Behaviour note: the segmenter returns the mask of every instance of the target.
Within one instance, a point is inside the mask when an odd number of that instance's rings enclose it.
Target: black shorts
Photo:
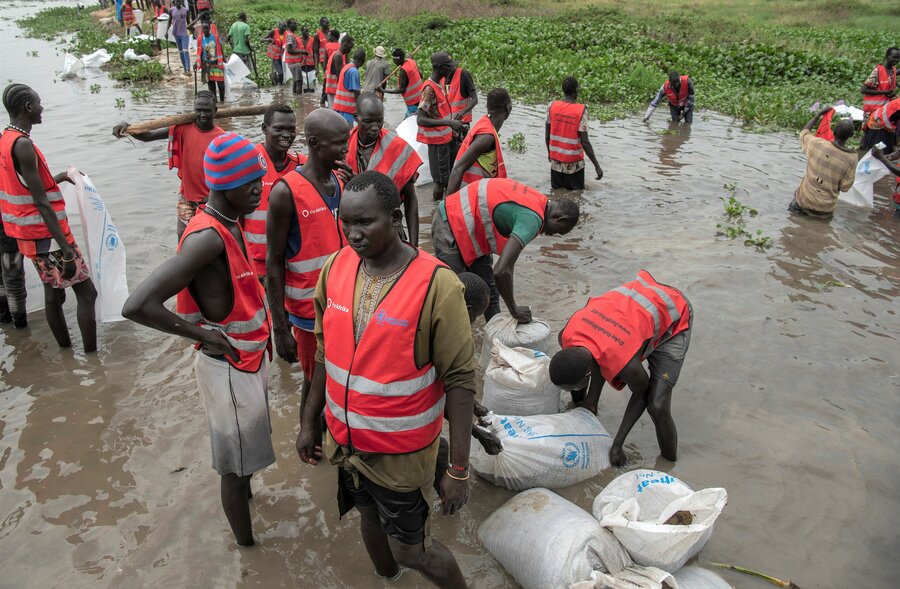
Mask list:
[[[357,472],[360,486],[355,488],[353,474],[343,468],[338,468],[338,498],[340,514],[343,515],[355,506],[376,506],[381,527],[387,535],[406,545],[421,545],[425,542],[426,528],[430,507],[420,490],[409,492],[398,492],[379,486]]]
[[[585,186],[585,172],[583,167],[581,170],[570,174],[551,170],[551,189],[561,188],[571,190],[583,190]]]
[[[438,145],[428,144],[428,153],[429,167],[434,183],[446,186],[448,182],[459,147],[459,143],[455,141],[450,141],[449,143]]]

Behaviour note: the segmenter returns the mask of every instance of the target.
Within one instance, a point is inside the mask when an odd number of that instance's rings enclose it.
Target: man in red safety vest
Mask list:
[[[651,102],[642,121],[647,122],[664,97],[668,100],[672,122],[678,122],[682,120],[687,124],[691,124],[693,119],[694,89],[692,80],[687,76],[683,76],[674,70],[669,72],[668,79],[660,89],[655,97]]]
[[[352,36],[345,34],[338,46],[338,50],[330,52],[326,62],[324,73],[325,79],[323,86],[323,91],[320,106],[332,108],[333,106],[338,87],[340,74],[343,68],[350,60],[351,51],[353,51],[355,42]],[[330,34],[335,35],[336,31],[332,30]]]
[[[405,51],[400,48],[395,48],[392,53],[392,59],[395,65],[399,67],[398,78],[398,84],[396,88],[388,89],[383,90],[385,94],[401,94],[406,106],[406,117],[414,116],[417,113],[423,85],[423,81],[416,62],[411,58],[406,58]]]
[[[887,147],[888,152],[892,151],[893,147],[896,143],[896,134],[887,129],[883,125],[875,127],[869,125],[869,118],[896,97],[897,89],[897,65],[900,60],[900,48],[892,47],[886,51],[884,63],[876,65],[869,77],[864,83],[861,90],[863,97],[863,109],[867,117],[864,127],[864,134],[860,143],[860,150],[867,151],[882,141]]]
[[[281,85],[284,80],[283,64],[284,42],[284,38],[287,28],[287,22],[281,22],[278,26],[268,33],[263,38],[263,42],[267,44],[267,56],[272,60],[272,82],[277,85]]]
[[[900,149],[891,154],[887,154],[877,147],[872,149],[873,156],[884,164],[888,169],[892,173],[896,176],[896,181],[892,198],[895,216],[900,216]]]
[[[356,122],[356,101],[361,91],[361,80],[359,69],[365,63],[366,53],[364,49],[358,47],[355,51],[351,62],[345,64],[340,70],[337,81],[337,87],[332,108],[343,117],[352,128]]]
[[[330,22],[328,18],[324,16],[321,17],[319,22],[320,26],[317,30],[314,39],[314,52],[316,69],[320,65],[324,68],[327,61],[326,48],[326,44],[328,41],[328,36],[330,29]]]
[[[225,132],[214,139],[205,151],[204,168],[210,190],[207,206],[190,221],[178,247],[178,253],[160,266],[131,293],[122,310],[126,318],[166,333],[179,335],[197,343],[194,368],[209,427],[213,467],[221,477],[220,490],[222,505],[237,543],[242,546],[254,545],[249,504],[251,475],[275,462],[267,395],[267,356],[271,353],[269,320],[264,291],[253,269],[238,218],[252,212],[259,203],[267,161],[256,146],[240,135]],[[175,313],[163,304],[177,294]]]
[[[597,180],[603,179],[603,171],[595,155],[588,133],[588,116],[586,106],[577,101],[579,86],[577,79],[568,75],[562,82],[563,99],[552,102],[548,109],[545,131],[545,139],[551,171],[551,185],[553,189],[562,188],[572,190],[584,190],[584,185],[585,154],[594,166]]]
[[[474,350],[462,286],[454,274],[434,257],[402,241],[397,233],[402,219],[399,194],[392,180],[380,172],[364,172],[347,183],[340,207],[340,217],[349,245],[330,258],[323,269],[315,293],[317,354],[312,388],[302,415],[301,428],[296,444],[301,460],[313,466],[324,458],[338,468],[338,506],[342,516],[354,507],[360,512],[362,540],[378,576],[390,579],[399,575],[402,567],[414,569],[438,587],[460,589],[467,583],[452,553],[443,544],[430,538],[430,497],[445,411],[449,422],[449,463],[441,474],[440,495],[444,515],[454,515],[468,499],[469,454],[474,404]],[[324,408],[328,426],[322,447],[316,425]]]
[[[507,91],[502,88],[494,88],[487,96],[487,113],[473,125],[460,146],[448,183],[447,193],[457,192],[462,186],[483,178],[506,178],[507,174],[498,133],[512,111],[512,101]]]
[[[573,399],[595,414],[603,385],[608,381],[618,391],[627,385],[632,393],[623,418],[609,453],[611,464],[621,466],[626,462],[622,444],[646,408],[654,423],[661,452],[664,458],[675,462],[677,455],[677,433],[670,409],[672,390],[676,383],[689,345],[693,314],[691,306],[685,296],[675,288],[659,283],[646,271],[641,270],[636,279],[588,301],[587,305],[573,315],[559,335],[561,351],[554,355],[549,366],[550,378],[557,386],[572,391]],[[648,361],[649,375],[642,363]]]

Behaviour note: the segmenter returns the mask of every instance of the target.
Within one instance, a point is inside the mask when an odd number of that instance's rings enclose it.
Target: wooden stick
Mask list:
[[[189,112],[156,119],[136,124],[131,125],[126,129],[126,133],[131,135],[142,133],[175,125],[189,123],[193,122],[197,116],[194,112]],[[216,112],[214,116],[215,119],[233,117],[261,115],[265,112],[269,105],[257,105],[253,106],[245,106],[221,109]]]
[[[397,67],[383,80],[382,84],[402,69],[402,65]],[[418,51],[422,46],[421,44],[406,58],[411,59]]]

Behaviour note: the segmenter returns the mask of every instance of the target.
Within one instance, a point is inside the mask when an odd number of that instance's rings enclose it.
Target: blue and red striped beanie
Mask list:
[[[206,183],[211,190],[225,191],[246,184],[265,175],[267,171],[267,164],[264,156],[257,146],[241,135],[233,132],[229,132],[218,136],[210,143],[206,151],[203,164]]]

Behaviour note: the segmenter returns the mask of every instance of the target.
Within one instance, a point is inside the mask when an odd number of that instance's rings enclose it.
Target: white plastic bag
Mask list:
[[[109,38],[105,40],[105,43],[117,43],[121,40],[120,39],[116,34],[112,34]]]
[[[98,294],[96,305],[96,319],[105,322],[119,321],[123,319],[121,311],[128,294],[126,274],[126,260],[125,249],[104,203],[89,177],[81,175],[76,168],[70,167],[67,172],[76,184],[62,183],[61,188],[67,201],[76,201],[81,223],[83,238],[79,244]]]
[[[140,61],[146,61],[151,60],[149,56],[145,54],[136,54],[133,48],[129,48],[123,53],[123,58],[127,60]]]
[[[560,398],[560,389],[551,383],[548,370],[550,359],[545,353],[523,348],[510,348],[496,341],[484,377],[484,388],[482,404],[496,414],[525,416],[554,414],[559,412]]]
[[[74,56],[65,52],[63,68],[59,76],[64,79],[78,76],[83,68],[83,62]]]
[[[26,295],[26,312],[29,313],[44,309],[44,288],[42,283],[32,261],[28,259],[23,260],[25,273]]]
[[[428,164],[429,160],[428,155],[428,146],[416,140],[418,129],[416,117],[407,117],[396,129],[396,133],[413,148],[425,164],[419,168],[419,175],[415,183],[416,187],[432,183],[433,181]]]
[[[548,354],[550,349],[551,341],[551,330],[549,324],[540,319],[534,319],[529,323],[520,323],[505,312],[501,312],[493,317],[485,326],[480,363],[484,367],[489,361],[494,342],[498,341],[508,347],[520,347],[538,351]]]
[[[155,36],[159,39],[168,41],[172,43],[176,42],[174,34],[174,28],[169,26],[169,17],[167,14],[163,14],[158,17],[158,19]],[[168,36],[166,36],[166,31],[168,27]]]
[[[590,514],[547,489],[535,488],[516,495],[487,518],[478,529],[478,536],[485,547],[517,581],[525,589],[566,589],[573,583],[589,579],[593,570],[602,569],[615,574],[631,564],[630,558],[611,534],[604,530]]]
[[[89,68],[98,68],[107,63],[112,59],[112,55],[104,48],[100,48],[94,52],[81,58],[84,67]]]
[[[284,84],[293,79],[293,75],[289,66],[286,62],[288,55],[287,51],[285,50],[282,57],[282,62],[283,80]]]
[[[884,164],[875,158],[871,150],[859,160],[856,169],[856,175],[854,183],[850,190],[839,194],[838,199],[854,205],[872,208],[874,205],[874,184],[881,178],[890,173]]]
[[[478,475],[494,484],[518,491],[537,487],[562,488],[593,477],[609,466],[608,452],[611,445],[611,438],[595,415],[582,407],[554,415],[526,416],[503,416],[490,414],[485,418],[489,423],[488,429],[500,439],[504,450],[495,456],[488,455],[479,444],[473,444],[470,453],[471,466]]]
[[[636,565],[632,565],[615,574],[596,570],[592,572],[590,580],[570,585],[569,589],[681,589],[680,585],[670,573],[653,567],[644,567]]]
[[[680,589],[732,589],[731,585],[715,573],[706,569],[694,566],[688,566],[682,568],[673,575],[677,582]]]
[[[304,87],[315,88],[317,81],[316,74],[316,70],[311,70],[303,73],[303,79]]]
[[[250,70],[240,57],[236,54],[232,54],[224,66],[226,82],[226,95],[230,101],[234,98],[229,96],[231,90],[254,90],[258,89],[257,84],[249,78]]]
[[[612,532],[637,564],[656,567],[671,572],[679,570],[685,562],[701,550],[711,535],[715,521],[727,503],[727,492],[721,488],[711,488],[695,492],[687,485],[673,476],[657,471],[641,469],[623,474],[612,481],[595,499],[592,511],[601,524]],[[688,525],[666,525],[666,520],[679,511],[691,512],[692,522]]]

